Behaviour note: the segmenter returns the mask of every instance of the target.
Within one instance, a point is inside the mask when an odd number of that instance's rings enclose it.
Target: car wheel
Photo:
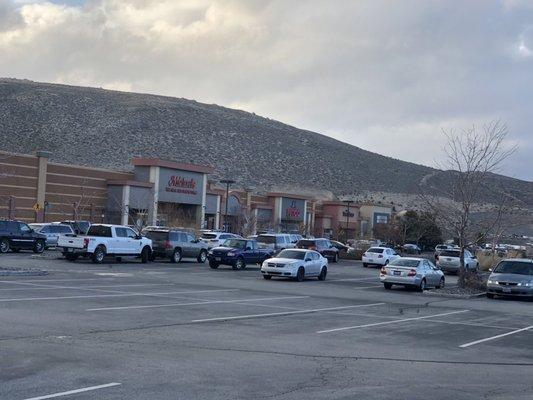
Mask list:
[[[9,241],[6,239],[2,239],[0,242],[0,253],[6,253],[9,251],[10,247]]]
[[[241,270],[245,269],[246,265],[244,259],[241,257],[239,257],[236,262],[235,265],[235,269],[240,270]]]
[[[178,263],[181,261],[182,257],[181,250],[177,248],[176,248],[170,258],[170,261],[173,263]]]
[[[389,264],[389,260],[387,260],[389,259],[385,260],[385,265],[384,263],[385,266]]]
[[[446,278],[442,277],[441,278],[438,285],[435,287],[438,289],[443,289],[445,286],[445,279]]]
[[[338,253],[335,253],[333,260],[333,263],[337,263],[339,261],[339,257]]]
[[[297,272],[295,279],[295,281],[300,282],[302,282],[304,280],[305,276],[305,271],[304,267],[300,267]]]
[[[102,246],[98,246],[95,250],[92,256],[92,259],[93,263],[100,264],[103,262],[105,255],[105,248]]]
[[[490,299],[494,299],[495,297],[496,296],[492,293],[486,293],[486,297]]]
[[[201,250],[201,251],[197,259],[198,263],[202,263],[203,265],[207,259],[207,252],[205,250]]]
[[[387,290],[393,289],[392,288],[393,285],[391,283],[385,282],[384,283],[384,288]]]
[[[66,254],[65,257],[67,260],[73,262],[77,260],[78,256],[79,255],[71,254]]]
[[[209,267],[212,269],[217,269],[219,266],[219,264],[213,261],[209,261]]]
[[[141,262],[144,263],[144,264],[149,262],[151,257],[151,251],[150,247],[146,246],[145,246],[142,251],[141,254]]]
[[[424,277],[421,282],[419,286],[418,285],[418,289],[421,293],[422,292],[426,289],[426,281]]]
[[[363,267],[366,268],[368,268],[368,264],[367,263],[363,263]]]
[[[33,250],[34,253],[38,253],[39,254],[44,252],[45,248],[45,242],[42,240],[37,240],[34,245]]]
[[[270,275],[263,275],[263,278],[266,280],[271,280],[272,276]]]
[[[323,266],[320,273],[317,278],[318,278],[318,280],[322,281],[326,280],[327,271],[327,267]]]
[[[117,263],[121,263],[122,261],[122,257],[116,257],[115,260]]]

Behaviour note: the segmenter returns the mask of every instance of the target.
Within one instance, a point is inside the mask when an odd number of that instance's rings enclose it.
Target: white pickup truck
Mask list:
[[[58,240],[57,247],[62,249],[62,253],[68,261],[75,261],[79,256],[90,257],[94,263],[101,264],[106,256],[120,257],[131,257],[140,258],[143,263],[149,262],[151,258],[152,248],[152,241],[145,237],[140,236],[132,229],[126,226],[102,224],[91,225],[86,236],[69,235],[61,236]]]

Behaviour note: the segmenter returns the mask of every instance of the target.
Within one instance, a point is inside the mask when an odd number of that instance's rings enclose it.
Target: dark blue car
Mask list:
[[[272,257],[273,253],[273,249],[260,248],[258,242],[255,240],[233,238],[225,241],[222,246],[212,248],[208,253],[209,265],[212,269],[216,269],[221,265],[230,265],[234,269],[244,269],[247,264],[260,264],[267,259]]]

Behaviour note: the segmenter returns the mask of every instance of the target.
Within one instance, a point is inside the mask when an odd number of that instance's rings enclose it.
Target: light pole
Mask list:
[[[355,201],[349,200],[345,200],[344,203],[346,203],[347,208],[346,211],[346,222],[345,239],[345,243],[347,243],[348,237],[349,220],[350,216],[350,204],[351,204]]]
[[[229,190],[229,186],[236,182],[233,180],[228,179],[224,179],[219,182],[226,185],[226,191],[225,206],[224,221],[223,219],[224,225],[224,231],[227,232],[228,230],[227,218],[228,212],[228,204]]]

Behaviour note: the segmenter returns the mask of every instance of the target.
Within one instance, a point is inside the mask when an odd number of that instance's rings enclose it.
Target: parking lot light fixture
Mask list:
[[[224,223],[224,231],[227,232],[228,230],[227,218],[228,214],[228,204],[229,192],[229,188],[231,184],[235,183],[235,181],[230,179],[224,179],[219,182],[226,185],[226,193],[225,204]]]

